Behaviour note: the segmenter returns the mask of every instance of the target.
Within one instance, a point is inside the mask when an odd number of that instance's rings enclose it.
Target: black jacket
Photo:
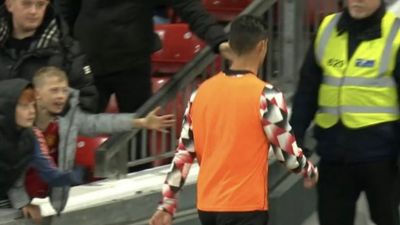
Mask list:
[[[25,170],[30,162],[33,155],[35,137],[31,129],[18,129],[15,120],[15,113],[18,100],[23,90],[29,86],[29,82],[22,79],[12,79],[14,80],[1,81],[0,84],[0,199],[4,198],[10,188],[22,174]]]
[[[395,158],[400,147],[399,138],[399,129],[398,122],[389,122],[366,127],[358,129],[350,129],[339,123],[330,128],[326,129],[316,126],[314,130],[314,135],[317,140],[317,152],[323,160],[344,163],[348,163],[367,162]],[[290,123],[293,127],[296,138],[301,146],[306,130],[314,117],[318,109],[318,102],[319,88],[323,78],[322,70],[316,61],[314,52],[314,45],[312,44],[307,54],[300,73],[300,79],[297,91],[294,98],[293,107],[293,112]],[[349,32],[349,57],[351,57],[361,42],[368,40],[373,40],[381,37],[381,20],[385,13],[384,7],[381,7],[375,14],[359,23],[348,18],[346,11],[339,21],[338,26],[339,31],[345,32]],[[400,90],[400,55],[397,53],[397,61],[394,73],[394,78],[397,84],[398,90]]]
[[[97,105],[97,91],[93,83],[93,77],[90,67],[87,63],[86,58],[80,50],[78,43],[71,38],[68,33],[68,26],[59,22],[54,15],[53,9],[50,6],[47,11],[43,22],[36,32],[35,35],[15,44],[16,40],[10,36],[12,28],[10,15],[3,5],[0,9],[0,80],[15,78],[23,78],[30,81],[37,70],[45,66],[56,66],[66,71],[70,82],[70,86],[81,91],[81,105],[83,109],[95,112]],[[21,49],[21,43],[26,45],[25,49]]]
[[[155,7],[160,4],[168,4],[172,5],[182,19],[190,24],[190,28],[201,38],[203,38],[216,52],[220,43],[227,40],[227,36],[223,30],[222,26],[218,25],[213,17],[208,14],[199,0],[58,0],[58,9],[71,26],[74,25],[74,34],[80,42],[84,51],[88,54],[88,57],[96,75],[106,74],[122,70],[129,69],[136,61],[148,58],[157,47],[156,43],[158,36],[156,36],[153,30],[153,16]]]

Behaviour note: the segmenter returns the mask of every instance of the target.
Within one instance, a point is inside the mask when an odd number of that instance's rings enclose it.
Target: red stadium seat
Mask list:
[[[187,24],[160,24],[155,26],[155,31],[159,36],[163,44],[163,48],[152,55],[152,61],[153,73],[160,74],[173,74],[180,70],[185,64],[192,60],[197,53],[206,45],[190,31]]]
[[[164,108],[163,114],[175,114],[176,124],[176,133],[177,137],[179,137],[182,125],[182,121],[184,112],[186,108],[186,104],[189,99],[192,92],[195,89],[200,85],[201,81],[200,79],[195,79],[197,80],[193,81],[193,85],[190,89],[189,87],[178,92],[175,98],[166,104]],[[152,85],[153,93],[157,92],[160,88],[161,88],[170,80],[170,76],[165,76],[163,77],[152,77]]]
[[[207,10],[217,18],[218,19],[216,20],[228,22],[226,21],[231,21],[247,7],[252,1],[253,0],[203,0],[203,4]]]
[[[108,139],[108,136],[89,137],[79,136],[77,142],[77,149],[75,157],[75,164],[79,166],[86,167],[84,168],[88,169],[90,175],[89,180],[90,181],[97,180],[93,176],[95,164],[95,153],[99,146]]]
[[[171,133],[164,134],[157,132],[153,135],[152,134],[153,131],[148,131],[148,145],[149,151],[154,155],[158,155],[165,152],[170,150],[171,142]],[[185,106],[183,100],[183,92],[179,92],[174,100],[171,101],[166,104],[163,111],[163,114],[167,114],[171,113],[175,114],[176,122],[176,131],[175,135],[178,139],[180,133],[183,115],[184,114]],[[169,81],[171,77],[165,76],[163,77],[153,77],[152,80],[153,93],[157,91]],[[167,160],[157,160],[153,162],[153,166],[161,166],[170,162]],[[155,146],[151,139],[154,137],[156,138]],[[163,135],[165,135],[165,140],[163,146]]]

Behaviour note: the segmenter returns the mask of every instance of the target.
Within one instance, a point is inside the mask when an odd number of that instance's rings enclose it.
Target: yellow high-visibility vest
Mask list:
[[[350,59],[348,56],[348,32],[338,35],[337,24],[341,16],[341,12],[326,17],[319,28],[315,43],[315,57],[323,72],[323,79],[319,89],[318,103],[319,107],[315,120],[316,124],[324,128],[329,128],[336,124],[340,119],[346,127],[353,128],[358,128],[381,123],[399,120],[399,109],[397,87],[393,75],[396,59],[400,44],[400,19],[396,18],[392,13],[387,13],[382,19],[381,32],[381,37],[373,40],[362,41]]]

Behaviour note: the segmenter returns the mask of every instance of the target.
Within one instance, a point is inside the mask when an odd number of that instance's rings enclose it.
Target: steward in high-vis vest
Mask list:
[[[399,138],[399,96],[400,60],[398,55],[400,44],[400,19],[386,10],[384,2],[380,0],[348,0],[348,7],[342,12],[325,17],[320,26],[303,65],[299,85],[294,99],[291,123],[301,148],[306,131],[314,118],[314,135],[317,141],[316,151],[320,156],[320,180],[318,184],[318,211],[321,225],[340,224],[354,224],[355,204],[361,192],[365,191],[368,200],[372,221],[377,224],[399,224],[398,199],[400,190],[399,181],[399,172],[396,164],[400,147]]]

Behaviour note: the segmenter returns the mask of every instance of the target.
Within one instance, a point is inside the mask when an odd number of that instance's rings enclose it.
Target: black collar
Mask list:
[[[357,20],[351,17],[348,8],[345,8],[341,17],[338,23],[337,28],[340,36],[343,32],[347,32],[352,36],[360,40],[372,40],[381,37],[381,22],[386,12],[386,5],[382,0],[381,6],[370,16],[366,18]]]
[[[227,76],[245,75],[248,74],[255,74],[252,71],[248,70],[237,70],[225,69],[224,72]]]

